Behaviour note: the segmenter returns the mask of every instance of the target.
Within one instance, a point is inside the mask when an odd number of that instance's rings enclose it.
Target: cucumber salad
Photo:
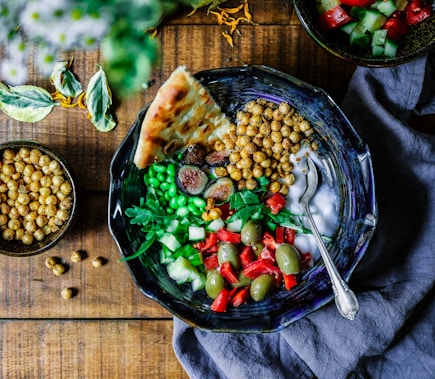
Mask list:
[[[277,290],[285,291],[297,286],[301,272],[310,268],[318,257],[318,252],[298,200],[305,188],[306,158],[308,154],[317,161],[317,145],[311,125],[288,103],[277,104],[259,98],[246,103],[222,139],[211,146],[198,144],[187,146],[185,150],[170,159],[154,163],[145,169],[143,177],[147,190],[140,202],[125,211],[132,224],[140,225],[145,235],[144,241],[134,255],[122,259],[133,259],[145,254],[153,246],[153,254],[158,249],[161,264],[165,266],[169,277],[181,286],[190,286],[193,291],[205,291],[210,299],[210,310],[221,312],[254,301],[261,301]],[[326,236],[332,236],[338,223],[337,193],[327,185],[322,185],[314,196],[312,205],[320,232]]]

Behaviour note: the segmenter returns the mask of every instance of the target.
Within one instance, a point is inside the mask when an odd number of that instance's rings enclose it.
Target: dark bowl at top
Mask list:
[[[359,66],[376,67],[386,67],[404,63],[423,55],[435,47],[435,12],[427,19],[417,25],[413,25],[409,30],[409,32],[399,44],[396,57],[388,57],[384,56],[376,57],[371,56],[370,48],[359,50],[351,48],[349,42],[349,36],[339,30],[331,31],[324,31],[321,27],[318,21],[319,14],[316,8],[316,0],[293,0],[294,7],[299,20],[311,38],[327,51],[332,54],[344,60]]]
[[[328,247],[335,262],[344,279],[348,280],[357,264],[362,259],[377,223],[377,208],[374,190],[374,181],[369,150],[357,134],[345,116],[329,96],[322,90],[305,83],[295,78],[264,66],[246,66],[248,67],[207,70],[195,75],[209,91],[229,117],[234,118],[238,109],[248,101],[259,97],[278,103],[286,100],[311,122],[320,144],[320,154],[329,174],[329,178],[340,193],[339,226]],[[179,287],[169,278],[165,268],[159,262],[159,256],[157,248],[152,254],[147,253],[125,262],[135,283],[142,292],[188,323],[204,330],[240,332],[266,332],[279,330],[318,309],[332,299],[332,292],[329,278],[322,261],[317,261],[312,268],[304,273],[298,286],[289,291],[278,291],[272,297],[260,302],[247,304],[223,313],[216,313],[210,310],[210,301],[203,292],[192,292],[190,288]],[[109,227],[123,258],[132,255],[144,240],[144,234],[137,225],[131,225],[124,211],[134,204],[139,204],[139,199],[147,192],[143,180],[143,171],[137,169],[133,162],[133,158],[140,132],[141,124],[148,107],[145,107],[114,155],[110,169],[111,179],[109,201]]]
[[[69,196],[70,201],[69,216],[60,226],[58,230],[47,235],[41,241],[34,239],[31,244],[25,244],[20,241],[15,239],[11,240],[4,240],[0,235],[0,254],[17,257],[30,256],[40,254],[52,248],[60,242],[65,237],[72,227],[75,217],[77,209],[77,191],[75,181],[75,177],[71,167],[64,157],[55,150],[51,148],[34,141],[12,141],[0,144],[0,158],[6,149],[10,149],[18,152],[20,148],[39,149],[43,155],[47,155],[53,160],[55,160],[59,163],[62,174],[65,180],[71,184],[71,192]],[[0,230],[3,231],[3,226]]]

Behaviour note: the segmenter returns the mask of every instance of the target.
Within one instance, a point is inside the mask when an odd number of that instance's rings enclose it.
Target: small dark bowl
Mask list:
[[[435,11],[430,17],[419,24],[411,27],[408,34],[399,44],[397,55],[394,57],[373,57],[370,53],[370,49],[358,50],[351,48],[349,41],[349,37],[344,33],[340,31],[324,31],[321,27],[318,21],[319,14],[317,10],[315,1],[299,0],[293,0],[294,7],[299,20],[306,31],[313,39],[316,42],[328,52],[344,60],[359,66],[374,67],[386,67],[404,63],[423,55],[435,47]]]
[[[317,134],[323,161],[328,168],[329,178],[340,192],[339,226],[329,246],[329,250],[342,276],[347,280],[364,254],[377,224],[377,209],[374,191],[374,181],[369,151],[339,108],[323,90],[309,85],[295,78],[263,66],[250,66],[240,68],[218,69],[201,72],[195,75],[209,91],[228,116],[234,119],[238,109],[248,101],[259,97],[278,103],[286,100],[310,121]],[[175,315],[192,325],[205,330],[239,332],[267,332],[279,330],[323,306],[333,299],[331,285],[322,260],[317,261],[313,268],[304,273],[298,286],[289,291],[277,291],[272,297],[260,302],[247,304],[223,313],[217,313],[210,310],[210,299],[201,291],[193,293],[189,287],[181,287],[169,278],[165,268],[159,262],[159,255],[157,250],[125,262],[137,286],[145,295],[159,303]],[[142,121],[147,110],[146,106],[139,114],[138,118],[114,155],[110,169],[111,180],[109,199],[109,228],[123,258],[131,256],[146,238],[138,225],[131,225],[129,219],[125,214],[125,209],[138,204],[146,190],[143,180],[143,171],[136,168],[133,161]]]
[[[13,141],[0,144],[0,155],[2,156],[4,150],[9,149],[16,151],[23,147],[27,147],[31,149],[38,149],[45,154],[59,162],[65,178],[71,184],[72,188],[71,196],[72,202],[69,217],[63,224],[58,231],[49,234],[41,241],[34,240],[31,244],[27,245],[17,240],[5,240],[0,237],[0,253],[9,256],[19,257],[30,256],[40,254],[52,248],[60,242],[71,229],[76,214],[77,206],[77,191],[75,183],[74,175],[70,166],[66,160],[56,151],[35,141]]]

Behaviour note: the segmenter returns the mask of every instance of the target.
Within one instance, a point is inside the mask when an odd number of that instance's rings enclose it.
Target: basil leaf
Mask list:
[[[37,122],[45,118],[51,111],[56,104],[48,91],[39,87],[28,85],[9,87],[0,82],[0,109],[9,116],[19,121],[30,122]]]
[[[86,103],[90,116],[90,120],[99,131],[106,132],[113,130],[115,128],[116,124],[112,116],[109,112],[110,105],[112,104],[112,100],[110,88],[109,89],[107,78],[101,66],[100,65],[97,73],[93,75],[88,84],[86,94]]]
[[[63,61],[61,62],[57,62],[49,79],[55,87],[58,92],[67,97],[76,97],[83,92],[82,86],[80,82],[76,78],[72,72],[68,69],[69,63],[68,61]]]

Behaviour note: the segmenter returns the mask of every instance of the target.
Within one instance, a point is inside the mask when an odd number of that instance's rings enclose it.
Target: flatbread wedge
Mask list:
[[[200,143],[206,145],[212,144],[223,136],[231,122],[225,115],[204,86],[189,73],[185,66],[179,66],[160,88],[155,98],[150,105],[141,126],[140,136],[134,158],[135,165],[139,168],[144,168],[157,161],[161,161],[169,157],[174,153],[181,150],[191,144]]]

